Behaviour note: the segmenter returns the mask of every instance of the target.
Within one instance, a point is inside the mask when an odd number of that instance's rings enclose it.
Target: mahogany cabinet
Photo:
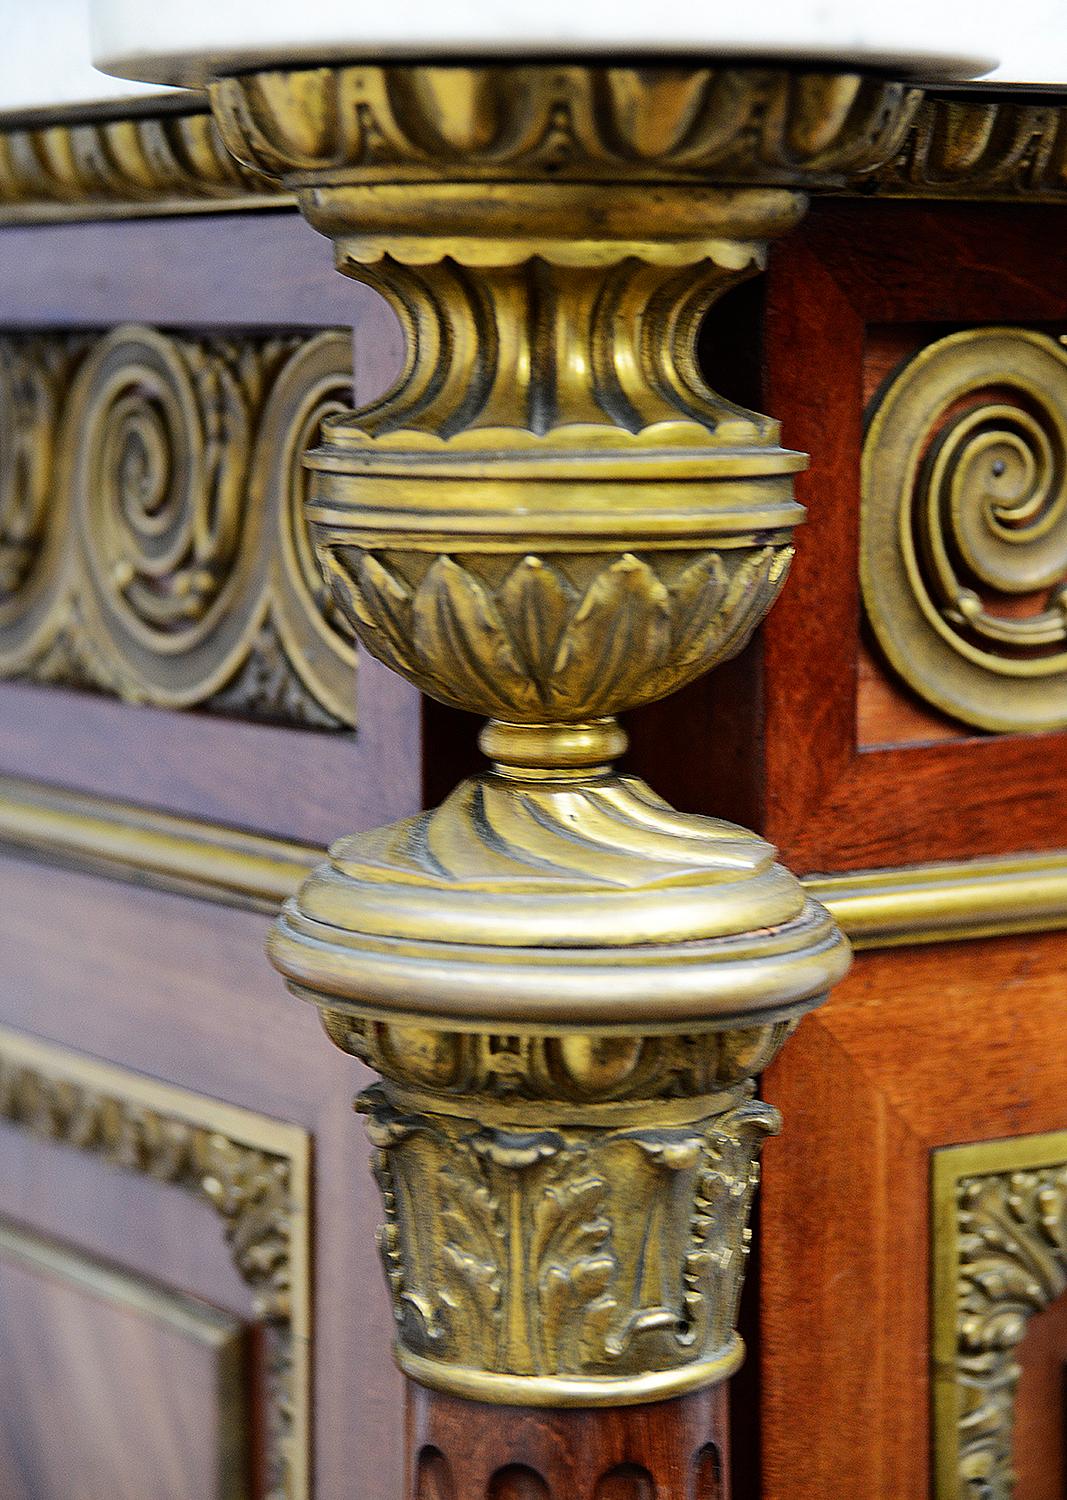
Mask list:
[[[0,133],[0,1496],[354,1500],[563,1500],[826,1500],[1050,1500],[1067,1486],[1063,1393],[1067,1332],[1067,1070],[1063,1008],[1067,937],[1067,187],[1062,104],[909,89],[876,160],[817,178],[806,215],[773,245],[766,273],[725,294],[698,333],[703,373],[722,396],[780,421],[784,445],[812,455],[794,490],[808,513],[782,595],[742,653],[673,696],[631,712],[626,765],[684,812],[733,819],[769,839],[856,946],[855,967],[798,1026],[760,1085],[784,1126],[765,1146],[739,1325],[749,1356],[731,1386],[598,1412],[481,1404],[405,1388],[389,1352],[397,1326],[373,1234],[381,1209],[352,1096],[373,1074],[327,1042],[313,1007],[290,998],[265,956],[271,920],[334,839],[417,813],[478,767],[476,717],[432,701],[363,649],[316,565],[302,461],[324,418],[376,397],[414,360],[395,314],[368,287],[339,275],[284,184],[228,156],[206,106]],[[741,1221],[722,1254],[745,1258]],[[387,1229],[385,1267],[403,1279]]]

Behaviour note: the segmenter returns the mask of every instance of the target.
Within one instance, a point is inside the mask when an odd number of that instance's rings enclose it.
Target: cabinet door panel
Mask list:
[[[9,1500],[139,1500],[150,1494],[157,1500],[244,1500],[249,1494],[246,1338],[239,1318],[8,1223],[0,1222],[0,1492]]]

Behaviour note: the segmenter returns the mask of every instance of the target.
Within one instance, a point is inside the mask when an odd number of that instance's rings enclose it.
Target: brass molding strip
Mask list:
[[[8,776],[0,776],[0,850],[274,915],[326,853],[320,846],[247,833],[221,825]],[[1067,929],[1067,854],[1066,850],[922,866],[804,877],[805,889],[829,909],[858,950]]]
[[[278,181],[230,157],[206,104],[197,108],[182,101],[179,106],[154,103],[152,109],[130,107],[121,117],[56,120],[29,118],[0,129],[0,226],[290,207],[296,200]],[[987,89],[925,90],[900,148],[879,166],[851,173],[838,185],[819,189],[835,193],[896,198],[1053,202],[1067,199],[1067,107],[1050,97],[1019,100]]]
[[[238,831],[203,821],[158,812],[146,808],[9,777],[0,777],[0,848],[144,884],[274,914],[325,853],[318,847]]]
[[[191,110],[186,103],[182,108],[158,106],[149,114],[142,107],[112,119],[30,120],[0,129],[0,225],[229,211],[292,206],[295,199],[271,178],[236,162],[227,151],[206,104]]]
[[[310,1139],[301,1127],[183,1089],[0,1025],[0,1121],[184,1190],[215,1207],[240,1276],[248,1285],[267,1334],[266,1425],[268,1500],[307,1500],[310,1492]]]
[[[806,877],[803,882],[810,894],[827,906],[857,949],[879,948],[1055,930],[1067,927],[1067,850],[1042,853],[1027,853],[938,864]]]
[[[1019,1371],[1014,1352],[1025,1336],[1029,1320],[1063,1293],[1067,1280],[1067,1131],[949,1146],[931,1153],[931,1256],[934,1500],[954,1500],[977,1493],[991,1500],[1010,1500],[1016,1486],[1012,1458],[1015,1399]]]

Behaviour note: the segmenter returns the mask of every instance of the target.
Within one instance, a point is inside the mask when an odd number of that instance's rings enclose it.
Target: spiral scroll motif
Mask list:
[[[102,341],[81,370],[73,400],[80,440],[73,474],[89,582],[87,622],[104,655],[120,662],[124,677],[154,700],[182,707],[210,686],[219,687],[232,674],[236,655],[250,627],[255,592],[245,587],[245,572],[255,565],[257,519],[245,506],[252,426],[248,388],[242,381],[237,348],[171,338],[148,328],[120,328]]]
[[[353,723],[354,642],[315,567],[303,509],[302,453],[317,439],[319,422],[347,401],[351,379],[351,336],[333,330],[314,335],[179,336],[132,324],[101,335],[37,335],[0,338],[0,674],[93,688],[169,709],[198,706],[281,722],[334,727]]]
[[[963,331],[939,340],[908,362],[884,392],[870,426],[864,452],[862,574],[866,608],[880,645],[898,674],[926,700],[968,724],[999,731],[1046,730],[1067,725],[1067,354],[1045,334],[1018,329],[994,328]]]
[[[0,340],[0,675],[19,671],[52,639],[68,602],[70,557],[67,496],[57,492],[55,477],[60,464],[58,423],[63,391],[85,343],[78,335],[49,337],[30,335]]]

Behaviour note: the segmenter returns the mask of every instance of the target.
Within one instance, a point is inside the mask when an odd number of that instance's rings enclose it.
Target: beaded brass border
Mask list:
[[[96,1155],[121,1168],[179,1186],[217,1209],[239,1273],[253,1291],[256,1311],[268,1332],[267,1412],[268,1500],[308,1500],[310,1489],[310,1140],[302,1128],[218,1101],[0,1026],[0,1119],[63,1145]]]

